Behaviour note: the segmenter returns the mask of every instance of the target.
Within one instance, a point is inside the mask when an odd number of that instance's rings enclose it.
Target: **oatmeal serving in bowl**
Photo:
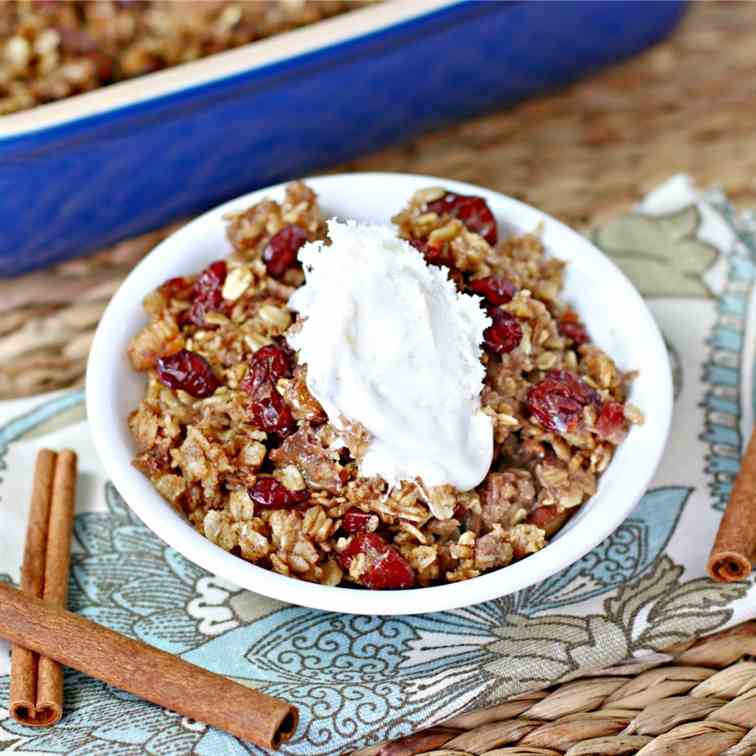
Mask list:
[[[127,417],[135,452],[133,464],[198,532],[232,556],[282,575],[328,586],[403,589],[466,581],[539,553],[597,489],[598,482],[632,426],[643,423],[643,414],[628,399],[637,364],[618,364],[591,339],[592,327],[562,295],[565,266],[555,248],[547,255],[537,229],[523,235],[498,225],[486,198],[430,184],[407,193],[405,207],[379,225],[328,220],[309,184],[294,181],[277,200],[267,197],[223,216],[231,252],[190,275],[169,276],[143,300],[148,322],[128,343],[130,366],[148,379],[143,396]]]

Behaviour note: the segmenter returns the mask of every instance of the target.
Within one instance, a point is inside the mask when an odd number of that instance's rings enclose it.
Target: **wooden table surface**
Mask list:
[[[522,199],[581,229],[630,207],[641,195],[675,172],[689,172],[700,185],[720,184],[737,204],[756,207],[756,2],[724,3],[694,3],[673,36],[645,53],[560,91],[461,124],[340,167],[345,170],[377,170],[425,173],[478,183]],[[81,383],[92,332],[110,296],[133,264],[151,248],[158,235],[152,234],[92,257],[66,263],[49,272],[0,283],[0,399]]]

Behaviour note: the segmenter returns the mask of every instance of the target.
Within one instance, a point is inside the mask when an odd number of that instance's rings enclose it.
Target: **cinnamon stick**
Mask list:
[[[70,546],[74,515],[77,468],[77,456],[73,451],[65,450],[58,454],[55,470],[50,511],[45,567],[43,598],[47,603],[64,608],[67,604],[70,563]],[[36,704],[37,716],[40,720],[40,725],[53,724],[63,716],[63,670],[59,664],[46,656],[39,656]],[[52,721],[44,722],[46,716],[52,717]]]
[[[43,594],[45,570],[45,564],[54,476],[57,456],[52,450],[43,449],[38,454],[35,469],[20,583],[22,592],[40,599]],[[44,708],[41,712],[37,708],[39,658],[37,654],[21,646],[13,645],[11,661],[10,713],[18,721],[29,726],[44,726],[52,724],[60,718],[60,711]]]
[[[170,654],[115,632],[59,607],[55,607],[5,584],[0,584],[0,636],[65,665],[183,715],[208,724],[265,748],[276,748],[293,734],[298,722],[298,709],[285,701],[272,697],[196,666]]]
[[[753,562],[756,558],[756,427],[752,434],[733,487],[731,495],[710,554],[707,567],[709,575],[714,579],[723,582],[731,582],[744,580],[751,574]]]

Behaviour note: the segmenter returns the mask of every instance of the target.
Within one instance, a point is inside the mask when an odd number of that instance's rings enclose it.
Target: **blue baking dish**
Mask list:
[[[643,49],[667,34],[681,17],[686,3],[673,1],[451,2],[444,0],[391,0],[230,51],[0,119],[0,276],[7,277],[102,247],[205,209],[240,193],[327,167],[453,121],[512,102],[560,84]]]

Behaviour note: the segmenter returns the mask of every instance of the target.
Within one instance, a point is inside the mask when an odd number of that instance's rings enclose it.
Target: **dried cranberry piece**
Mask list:
[[[267,395],[258,396],[250,403],[250,409],[258,426],[267,433],[274,434],[281,439],[293,433],[296,429],[296,424],[290,409],[278,391],[272,388]]]
[[[526,523],[535,525],[546,530],[552,525],[552,523],[562,517],[564,511],[555,506],[540,506],[528,515],[526,519]]]
[[[499,276],[493,275],[473,280],[468,283],[468,288],[473,292],[483,297],[492,305],[498,305],[505,304],[511,301],[517,290],[515,286],[505,279]]]
[[[583,408],[590,404],[598,404],[599,398],[596,392],[573,373],[563,370],[556,370],[548,373],[543,380],[528,390],[526,400],[526,407],[545,429],[561,432],[573,430],[582,415]]]
[[[522,337],[522,329],[518,321],[513,315],[498,308],[493,308],[488,312],[494,323],[484,331],[483,337],[484,347],[490,352],[497,354],[509,353],[520,344]]]
[[[339,557],[342,567],[347,570],[355,557],[359,554],[364,554],[367,561],[367,568],[361,577],[361,581],[366,587],[378,590],[408,588],[414,586],[415,576],[411,567],[398,551],[375,533],[357,533]]]
[[[430,248],[429,244],[425,241],[421,239],[417,238],[412,238],[408,240],[410,245],[418,251],[425,257],[427,257],[427,253]],[[436,249],[435,247],[432,249]]]
[[[351,454],[348,447],[342,447],[338,450],[339,454],[339,460],[342,465],[345,465],[351,462],[352,460]]]
[[[171,300],[175,298],[180,299],[188,299],[192,291],[192,283],[187,279],[183,277],[174,277],[166,281],[159,287],[159,291],[165,299]]]
[[[193,319],[192,308],[187,308],[189,309],[184,309],[177,313],[176,318],[176,322],[180,330],[185,326],[193,324]]]
[[[584,326],[580,323],[568,321],[561,321],[558,326],[559,332],[564,337],[572,340],[576,346],[578,346],[590,342],[590,338]]]
[[[428,241],[416,238],[412,238],[408,242],[422,254],[429,265],[435,265],[439,266],[444,265],[451,268],[452,264],[450,257],[444,251],[443,246],[431,245]]]
[[[200,274],[194,284],[193,291],[194,301],[187,317],[188,321],[198,326],[205,326],[205,316],[208,311],[218,311],[224,309],[224,303],[222,291],[227,275],[227,267],[225,261],[220,260],[213,263]]]
[[[241,383],[241,388],[254,395],[264,384],[269,383],[273,387],[278,379],[290,375],[292,370],[292,357],[290,352],[276,345],[267,345],[254,352],[249,361],[249,369]]]
[[[168,387],[175,390],[182,389],[195,398],[204,398],[213,394],[221,384],[206,359],[198,354],[184,349],[170,356],[160,358],[157,363],[157,372],[159,380]]]
[[[308,241],[308,237],[305,231],[297,225],[292,224],[285,227],[271,237],[263,251],[262,258],[265,263],[268,275],[277,278],[282,277],[286,271],[294,265],[297,259],[297,254],[302,245]]]
[[[309,495],[307,490],[293,491],[289,489],[273,477],[263,477],[258,479],[249,491],[250,497],[255,504],[267,509],[279,509],[297,506],[307,500]]]
[[[365,574],[362,579],[365,585],[369,588],[377,590],[410,588],[414,585],[415,579],[414,571],[407,562],[395,548],[389,547],[388,551],[378,556],[372,567]]]
[[[342,529],[348,534],[354,534],[361,531],[365,531],[371,518],[373,515],[355,508],[351,508],[344,514],[342,522]]]
[[[471,231],[480,235],[492,246],[497,243],[498,238],[496,221],[485,200],[476,196],[461,195],[449,192],[439,199],[427,204],[427,209],[440,215],[448,215],[458,219]]]
[[[213,263],[204,270],[197,278],[194,285],[194,290],[195,298],[200,298],[217,308],[222,304],[222,289],[226,279],[227,273],[227,267],[225,261],[220,260]]]
[[[559,333],[566,338],[571,339],[574,343],[576,347],[591,341],[590,337],[586,329],[580,322],[577,314],[571,310],[567,310],[562,317],[558,324]]]
[[[625,418],[624,411],[624,405],[616,401],[607,401],[603,405],[596,421],[596,429],[601,437],[616,444],[621,443],[628,431],[628,424]]]
[[[94,51],[85,56],[94,64],[96,75],[98,79],[101,83],[109,83],[113,81],[114,77],[114,60],[106,54],[100,51]]]
[[[256,351],[251,357],[248,371],[240,386],[249,394],[252,400],[249,407],[256,423],[261,429],[281,439],[296,431],[296,423],[290,408],[276,388],[276,381],[280,378],[291,374],[292,366],[292,353],[281,346],[268,345]]]
[[[201,327],[205,325],[205,320],[206,312],[212,308],[207,308],[205,302],[200,300],[195,300],[189,310],[183,312],[179,321],[179,325],[193,324]]]
[[[457,291],[461,293],[465,291],[465,283],[464,274],[460,270],[453,268],[449,269],[448,277],[454,284]]]
[[[344,550],[339,555],[339,560],[343,568],[347,570],[350,568],[352,561],[358,554],[372,552],[381,553],[389,547],[385,540],[376,534],[372,533],[356,534]]]
[[[443,247],[431,245],[426,241],[414,238],[409,240],[409,243],[422,254],[429,265],[448,267],[448,277],[455,285],[456,289],[462,293],[465,289],[465,283],[464,274],[454,266],[451,256],[445,251]]]

